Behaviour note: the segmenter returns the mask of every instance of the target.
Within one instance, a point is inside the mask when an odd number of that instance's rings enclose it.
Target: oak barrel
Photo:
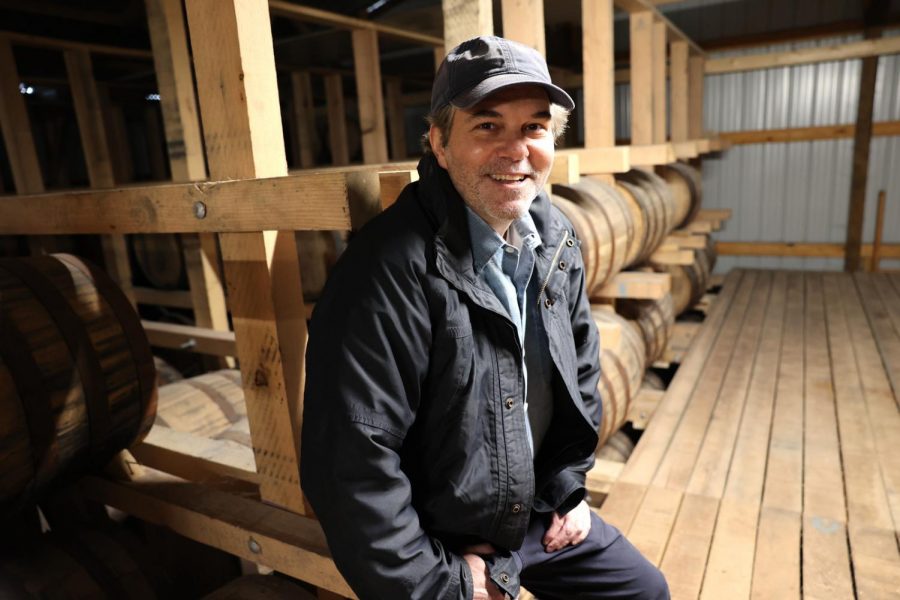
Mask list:
[[[123,293],[104,272],[72,255],[58,254],[38,257],[0,260],[0,482],[0,510],[7,516],[36,498],[56,479],[65,474],[73,475],[105,465],[116,453],[142,438],[151,426],[156,410],[155,364],[139,318]]]
[[[674,205],[673,221],[672,228],[676,229],[692,221],[701,207],[702,201],[702,176],[698,170],[686,163],[676,162],[666,165],[657,167],[656,172],[666,183],[669,187],[673,197]]]
[[[601,424],[599,428],[600,441],[597,448],[602,446],[610,436],[624,424],[632,401],[639,389],[646,365],[646,351],[643,340],[624,318],[614,312],[596,307],[592,307],[592,315],[598,326],[604,324],[614,324],[619,326],[620,334],[604,341],[604,336],[601,332],[601,346],[600,361],[601,373],[598,389],[600,393],[603,409]]]
[[[610,245],[601,243],[602,229],[602,224],[596,216],[590,214],[573,202],[557,195],[552,195],[552,202],[570,221],[581,244],[581,250],[584,264],[585,290],[591,290],[597,281],[603,264],[607,263],[609,258]]]
[[[666,293],[662,298],[655,300],[620,299],[616,305],[616,309],[619,313],[630,321],[644,340],[646,348],[646,358],[648,365],[660,359],[665,351],[674,326],[675,318],[674,302],[671,293]]]
[[[715,265],[716,255],[715,242],[709,237],[705,248],[694,250],[694,262],[690,265],[652,265],[657,272],[665,272],[671,275],[671,293],[674,305],[674,314],[678,315],[696,304],[702,297],[708,286],[709,278]]]
[[[184,289],[187,285],[187,281],[182,242],[179,234],[135,234],[128,237],[131,245],[135,261],[140,271],[152,287],[160,289]]]
[[[623,463],[627,462],[634,449],[635,444],[625,432],[620,430],[614,433],[600,449],[596,453],[597,458]]]
[[[644,226],[647,231],[643,245],[635,260],[635,264],[645,261],[661,244],[674,227],[674,216],[675,206],[672,194],[664,180],[653,172],[642,169],[633,169],[625,173],[616,175],[617,182],[628,191],[641,208],[641,212],[645,219]]]
[[[156,422],[169,428],[206,437],[214,437],[220,434],[242,419],[246,418],[246,410],[240,372],[236,369],[224,369],[168,384],[160,387]]]

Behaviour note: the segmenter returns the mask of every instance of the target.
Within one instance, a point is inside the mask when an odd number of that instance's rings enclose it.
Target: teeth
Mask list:
[[[526,177],[523,175],[517,175],[495,174],[489,175],[494,179],[498,181],[523,181]]]

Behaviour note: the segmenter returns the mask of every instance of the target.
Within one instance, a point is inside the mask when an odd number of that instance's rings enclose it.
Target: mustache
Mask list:
[[[510,174],[524,175],[532,178],[536,173],[530,164],[526,163],[522,164],[502,163],[494,163],[482,168],[480,172],[481,175],[502,174]]]

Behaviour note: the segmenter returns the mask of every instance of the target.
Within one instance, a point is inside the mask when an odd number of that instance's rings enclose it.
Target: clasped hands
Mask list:
[[[576,546],[586,539],[591,525],[590,510],[586,502],[583,501],[565,515],[561,516],[554,512],[549,526],[542,540],[545,551],[549,553],[557,551],[567,546]],[[482,543],[466,547],[463,551],[463,558],[469,567],[472,574],[474,593],[474,600],[504,600],[508,597],[492,582],[483,556],[494,554],[496,550],[490,543]]]

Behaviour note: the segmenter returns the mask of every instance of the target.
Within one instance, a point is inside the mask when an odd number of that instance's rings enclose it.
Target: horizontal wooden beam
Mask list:
[[[674,265],[689,266],[694,263],[694,254],[693,250],[687,249],[658,249],[649,257],[649,262],[661,265]]]
[[[853,59],[900,53],[900,37],[895,36],[875,39],[870,39],[826,46],[800,49],[782,52],[709,59],[705,63],[705,73],[709,75],[790,66],[820,62]]]
[[[327,25],[348,30],[373,30],[380,34],[408,41],[416,42],[435,47],[443,47],[444,43],[443,38],[432,36],[374,22],[297,4],[282,0],[269,0],[270,13],[277,15],[304,21]]]
[[[0,197],[0,234],[95,234],[217,232],[245,232],[275,230],[350,230],[347,174],[334,172],[272,178],[131,187],[34,195]]]
[[[561,150],[557,152],[557,159],[564,155],[578,155],[580,174],[592,174],[623,173],[628,171],[631,167],[628,147],[615,146],[611,147],[592,148],[588,149],[580,148]]]
[[[693,249],[704,249],[707,244],[707,236],[703,235],[670,235],[663,241],[663,245],[671,245],[678,248]]]
[[[621,298],[657,300],[663,298],[671,289],[671,276],[667,273],[653,273],[624,271],[618,273],[597,293],[592,296],[597,299],[612,299]]]
[[[547,181],[548,184],[569,184],[576,183],[580,178],[581,168],[579,155],[572,153],[557,153],[554,159],[553,165]]]
[[[696,220],[705,221],[722,221],[729,220],[732,216],[732,209],[726,209],[700,209],[697,213],[695,217]]]
[[[167,527],[179,534],[350,598],[356,597],[333,563],[320,524],[315,520],[257,501],[217,490],[210,486],[194,483],[145,467],[145,473],[131,482],[116,482],[93,476],[83,478],[76,484],[79,491],[86,497],[116,508],[145,521]]]
[[[842,124],[835,125],[765,130],[751,130],[719,133],[719,137],[735,145],[758,144],[763,143],[808,141],[853,138],[855,134],[855,124]],[[887,121],[873,124],[872,136],[893,136],[900,135],[900,121]]]
[[[814,257],[819,258],[832,258],[843,259],[845,255],[845,248],[843,243],[811,243],[777,242],[717,242],[717,251],[719,255],[742,256]],[[881,259],[900,259],[900,244],[886,244],[881,246]],[[872,253],[872,244],[863,244],[861,251],[861,257],[870,257]]]
[[[58,49],[62,50],[73,49],[86,50],[93,54],[102,54],[147,59],[152,61],[153,55],[151,50],[121,47],[75,41],[6,31],[0,31],[0,37],[6,38],[15,45]]]
[[[652,12],[656,20],[663,22],[666,26],[669,33],[675,37],[689,44],[694,53],[701,55],[705,54],[704,50],[695,42],[688,37],[687,35],[656,8],[655,2],[648,0],[614,0],[615,6],[629,13],[636,13],[646,11]]]
[[[678,157],[672,144],[664,143],[666,144],[642,145],[635,145],[629,146],[629,158],[631,166],[649,166],[664,165],[676,162]]]
[[[151,346],[165,348],[181,350],[218,356],[237,356],[235,337],[234,331],[223,331],[186,325],[142,320],[142,325]]]

